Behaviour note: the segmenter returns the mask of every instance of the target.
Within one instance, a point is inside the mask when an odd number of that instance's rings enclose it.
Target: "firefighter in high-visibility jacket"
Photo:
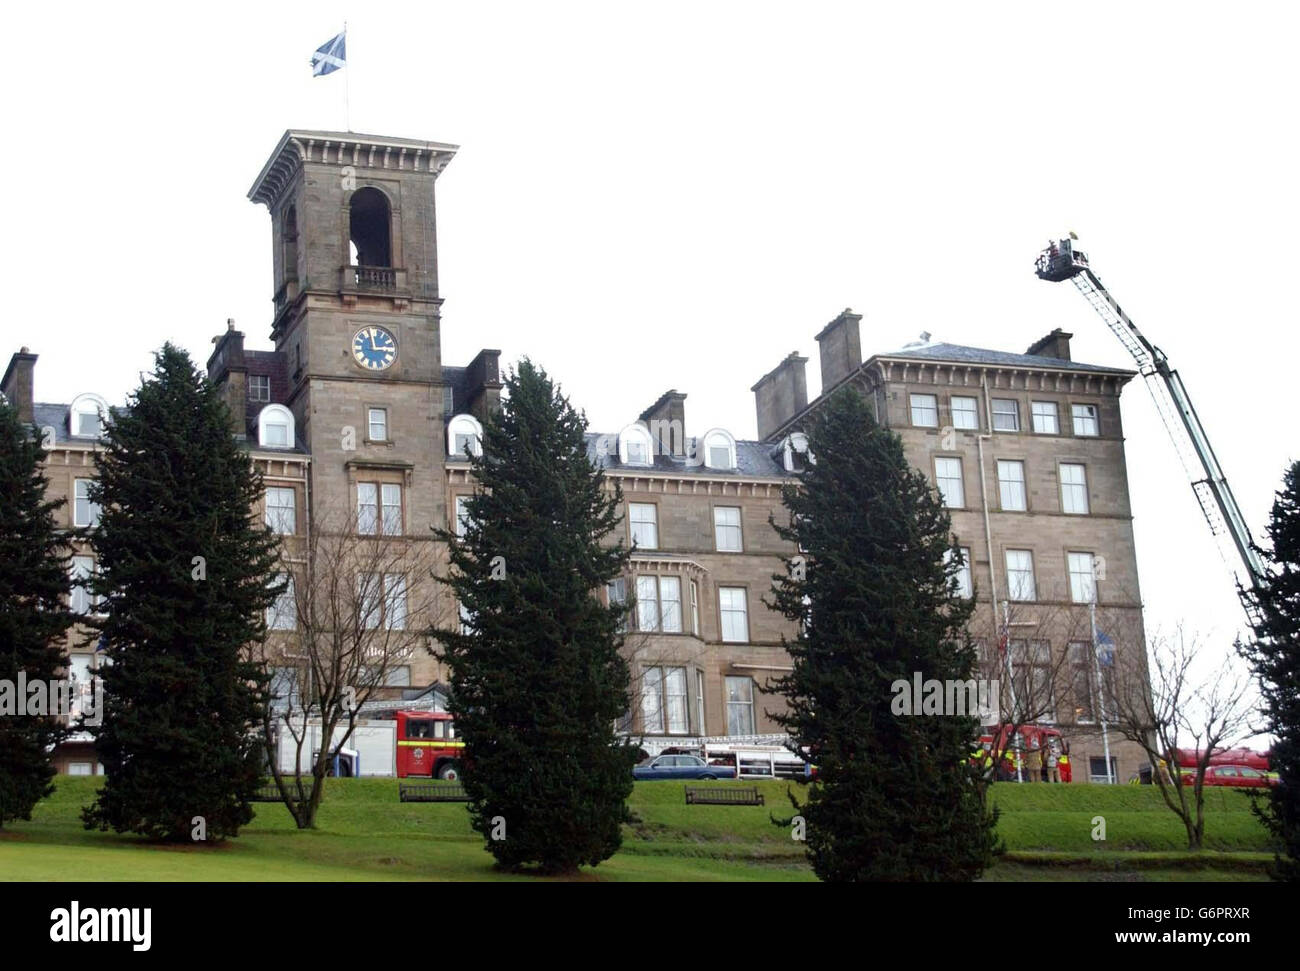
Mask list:
[[[1072,773],[1068,751],[1063,751],[1058,758],[1057,763],[1059,778],[1062,783],[1068,783],[1072,781]]]
[[[1009,747],[1004,755],[1004,763],[1006,766],[1009,780],[1018,781],[1024,777],[1023,769],[1024,765],[1020,751],[1015,746]]]

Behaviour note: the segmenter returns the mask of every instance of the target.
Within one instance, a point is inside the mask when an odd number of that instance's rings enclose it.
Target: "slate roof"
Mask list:
[[[55,430],[55,445],[75,443],[90,445],[95,440],[69,435],[69,418],[70,404],[35,402],[33,406],[33,421],[38,428],[51,427]],[[269,448],[256,444],[257,424],[255,414],[250,422],[250,432],[246,444],[251,449],[266,452],[297,454],[308,454],[307,449],[297,442],[292,448]],[[115,415],[121,413],[122,408],[110,406],[110,412]]]
[[[90,445],[94,439],[70,435],[69,418],[71,403],[62,403],[33,402],[33,422],[38,428],[51,427],[55,430],[55,444],[77,443]],[[114,416],[122,411],[121,407],[110,406],[109,410]]]
[[[590,433],[586,435],[588,454],[593,463],[603,470],[667,474],[706,477],[731,476],[737,477],[792,478],[793,474],[786,471],[779,451],[773,456],[774,445],[755,441],[736,441],[737,469],[716,469],[689,464],[686,458],[656,454],[650,466],[625,464],[619,461],[617,446],[618,434]],[[698,454],[699,438],[688,438],[686,450],[687,455]],[[607,449],[600,451],[600,444],[605,444]]]
[[[873,355],[882,358],[902,358],[1003,366],[1062,369],[1084,372],[1131,375],[1135,372],[1039,355],[1027,355],[946,343],[936,343],[902,349],[892,352]]]
[[[445,366],[441,368],[443,380],[450,384],[453,390],[453,406],[452,413],[443,417],[449,420],[453,415],[465,412],[470,391],[467,367]]]

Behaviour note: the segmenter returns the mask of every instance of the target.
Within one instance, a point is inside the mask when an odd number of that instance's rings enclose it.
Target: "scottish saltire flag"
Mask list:
[[[322,76],[333,72],[346,66],[346,30],[332,38],[319,48],[313,55],[311,61],[314,76]]]
[[[1097,644],[1099,663],[1102,667],[1112,667],[1114,663],[1115,649],[1115,643],[1113,639],[1099,630],[1097,636]]]

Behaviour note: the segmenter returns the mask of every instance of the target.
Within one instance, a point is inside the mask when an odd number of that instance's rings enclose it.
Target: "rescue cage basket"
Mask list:
[[[1077,249],[1074,240],[1066,239],[1050,245],[1039,254],[1035,264],[1035,271],[1039,278],[1055,282],[1066,281],[1089,267],[1086,254]]]

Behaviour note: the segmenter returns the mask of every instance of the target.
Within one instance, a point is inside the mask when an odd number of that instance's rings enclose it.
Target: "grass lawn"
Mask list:
[[[11,823],[0,835],[0,880],[196,880],[203,881],[538,880],[496,873],[480,838],[470,829],[464,804],[399,804],[396,779],[329,780],[316,831],[298,832],[282,805],[256,803],[257,819],[235,839],[219,846],[164,847],[147,844],[135,837],[83,830],[78,811],[91,800],[99,779],[59,777],[55,793],[38,805],[31,821]],[[1271,857],[1264,828],[1251,815],[1245,794],[1213,791],[1207,797],[1207,851],[1188,855],[1181,826],[1150,787],[1050,786],[1002,784],[993,795],[1002,812],[999,828],[1010,852],[985,877],[991,880],[1263,880],[1263,866]],[[582,873],[578,879],[603,881],[809,881],[815,879],[804,859],[802,846],[770,821],[770,815],[788,815],[787,787],[802,795],[802,788],[779,782],[760,783],[767,807],[685,806],[681,782],[638,782],[629,804],[636,820],[626,828],[623,848],[613,859]],[[1107,841],[1093,842],[1094,816],[1106,818]]]

